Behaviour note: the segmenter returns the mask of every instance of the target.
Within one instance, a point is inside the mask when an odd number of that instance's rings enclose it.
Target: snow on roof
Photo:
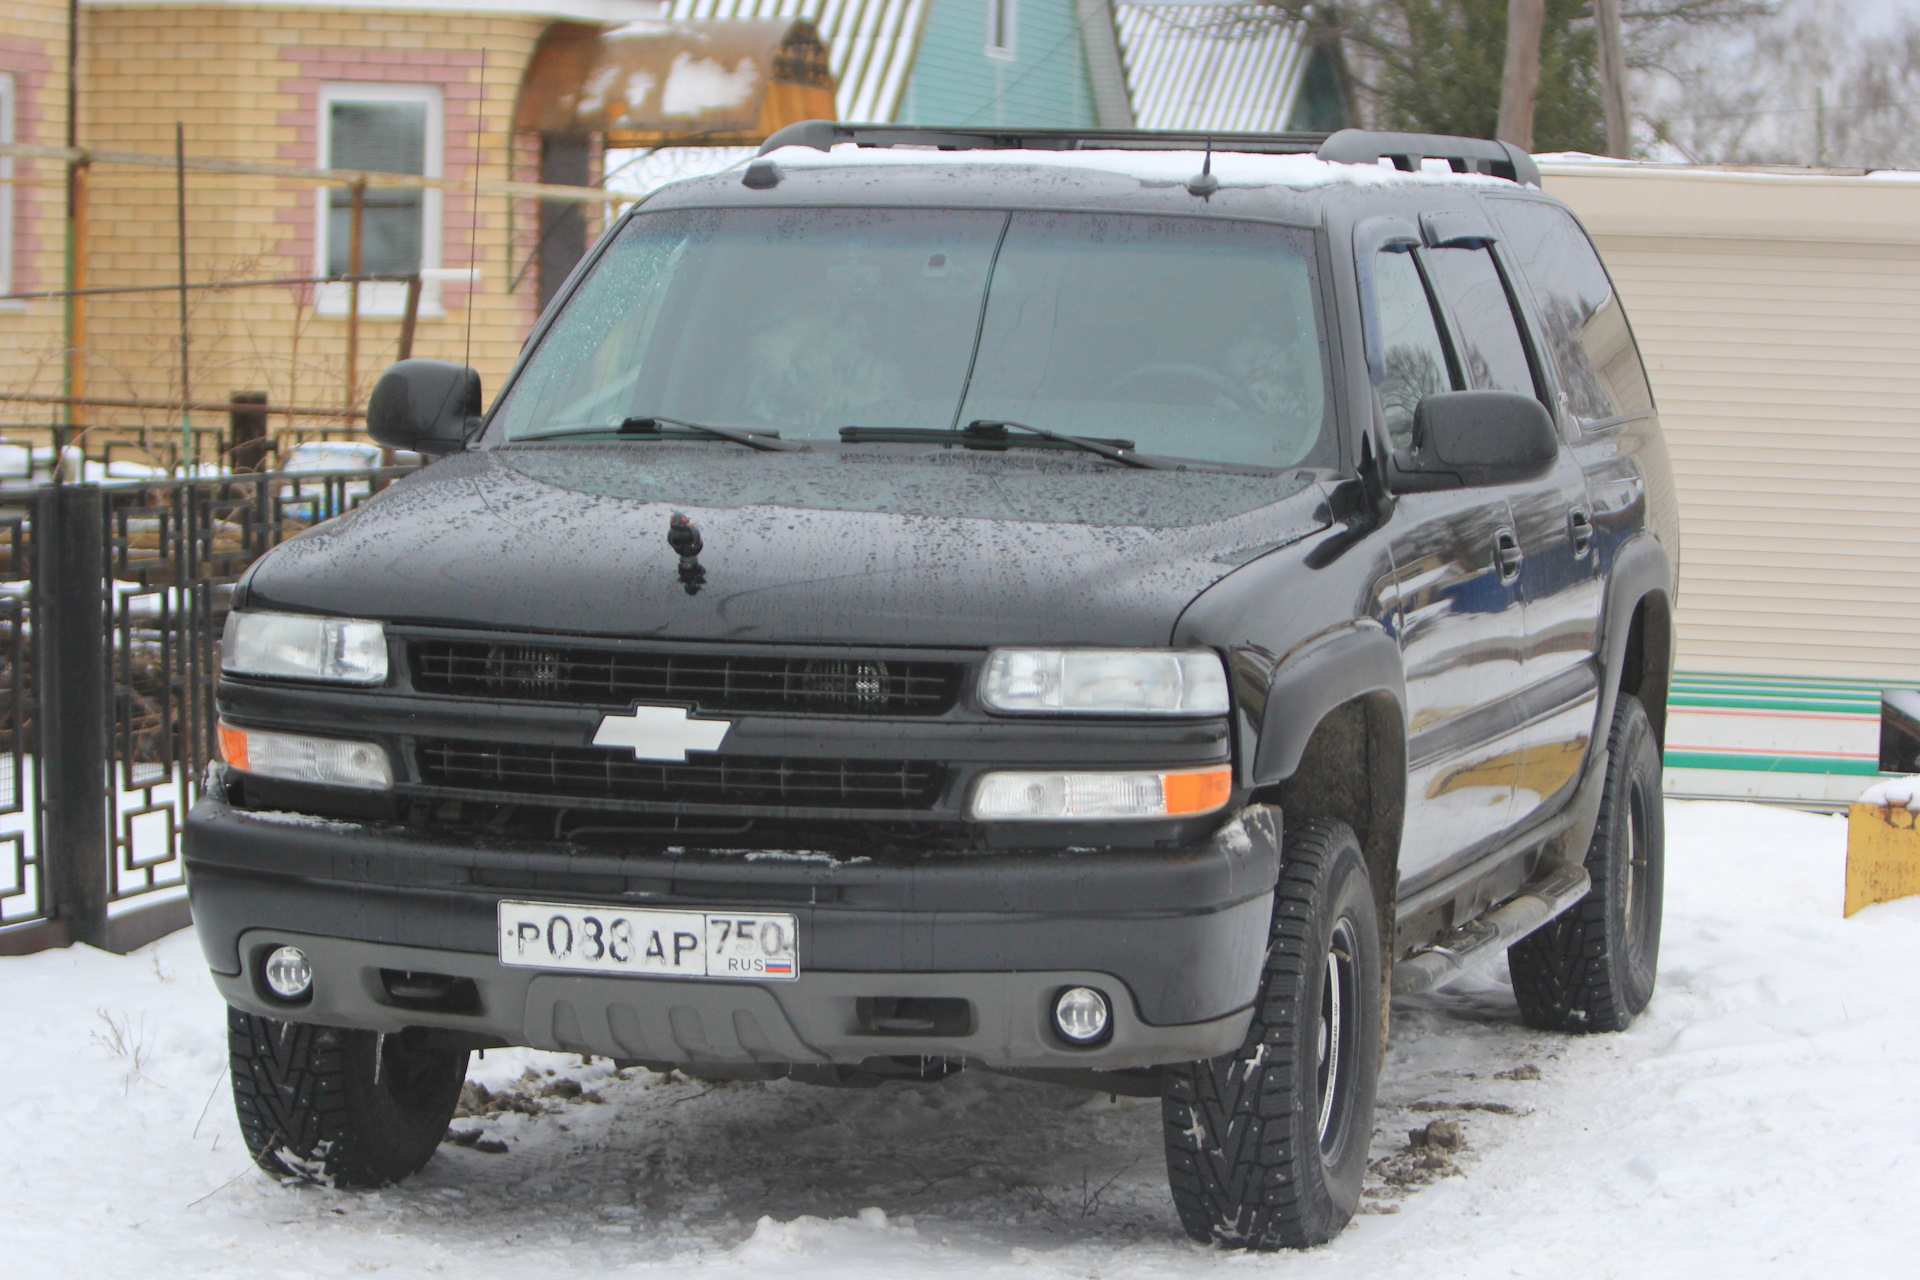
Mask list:
[[[770,154],[782,168],[798,170],[861,166],[1050,166],[1101,171],[1132,177],[1151,185],[1181,185],[1200,171],[1206,156],[1202,151],[1148,150],[998,150],[940,151],[909,147],[865,147],[842,142],[826,152],[803,146],[785,146]],[[1431,168],[1418,172],[1403,172],[1388,165],[1331,163],[1310,154],[1260,154],[1213,151],[1210,165],[1222,188],[1287,187],[1297,189],[1344,183],[1372,185],[1495,184],[1510,187],[1508,179]]]
[[[1115,22],[1138,128],[1275,133],[1286,129],[1310,53],[1302,26],[1268,4],[1114,4]]]
[[[668,16],[675,20],[805,18],[812,20],[829,49],[829,63],[837,84],[836,107],[841,120],[886,122],[894,118],[931,0],[673,0]]]

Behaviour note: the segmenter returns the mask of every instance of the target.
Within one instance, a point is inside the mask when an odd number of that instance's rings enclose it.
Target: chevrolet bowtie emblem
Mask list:
[[[692,718],[684,708],[640,705],[627,715],[608,715],[603,718],[592,741],[595,746],[631,748],[636,759],[684,762],[689,751],[715,751],[725,738],[731,726],[731,721]]]

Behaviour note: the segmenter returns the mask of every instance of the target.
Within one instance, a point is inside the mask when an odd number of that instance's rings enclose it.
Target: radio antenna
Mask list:
[[[466,301],[464,365],[471,366],[471,340],[475,297],[478,292],[477,239],[480,170],[484,132],[484,108],[486,100],[486,82],[487,50],[483,47],[480,52],[480,92],[475,108],[475,133],[473,151],[472,193],[470,199],[470,233],[468,271],[469,277]]]
[[[1208,198],[1220,188],[1220,182],[1211,172],[1211,135],[1207,134],[1205,142],[1206,148],[1201,171],[1187,181],[1187,188],[1192,195],[1202,198]]]

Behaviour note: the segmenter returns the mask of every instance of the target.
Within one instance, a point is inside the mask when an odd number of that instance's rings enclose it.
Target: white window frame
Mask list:
[[[342,102],[401,102],[426,104],[427,112],[423,177],[444,177],[444,99],[438,86],[370,83],[323,83],[319,91],[316,165],[330,168],[332,105]],[[430,187],[423,192],[421,258],[423,280],[419,305],[420,316],[435,317],[443,315],[440,280],[435,277],[441,266],[445,194]],[[396,317],[404,315],[407,285],[396,282],[379,282],[360,285],[360,315],[375,317]],[[328,275],[329,188],[316,191],[315,277]],[[350,285],[326,282],[315,288],[315,310],[320,316],[339,317],[348,314]]]
[[[985,54],[990,58],[1013,62],[1017,57],[1018,0],[985,0]],[[1001,37],[1001,42],[996,44],[996,36]]]
[[[0,294],[12,293],[14,286],[14,262],[16,189],[10,181],[15,175],[15,163],[12,157],[0,157],[0,204]],[[15,142],[16,102],[16,84],[12,73],[0,71],[0,144],[10,145]],[[0,300],[0,310],[23,310],[26,303]]]

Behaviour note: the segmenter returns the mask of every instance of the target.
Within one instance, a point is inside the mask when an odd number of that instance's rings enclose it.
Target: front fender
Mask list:
[[[1377,620],[1358,619],[1304,641],[1277,664],[1269,683],[1251,781],[1257,787],[1285,781],[1297,769],[1314,730],[1334,708],[1375,694],[1391,697],[1403,726],[1405,722],[1405,682],[1401,651],[1393,636]]]

